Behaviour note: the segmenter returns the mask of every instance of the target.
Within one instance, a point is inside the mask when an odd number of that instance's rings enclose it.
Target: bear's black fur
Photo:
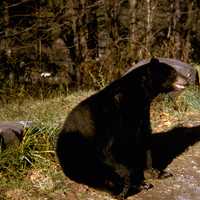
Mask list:
[[[172,91],[176,85],[176,81],[179,76],[183,79],[184,85],[188,83],[186,78],[172,67],[164,63],[160,63],[158,59],[153,59],[148,63],[143,65],[131,71],[119,79],[115,81],[100,91],[83,101],[74,108],[68,116],[58,137],[56,150],[58,158],[64,172],[70,179],[95,187],[105,187],[110,190],[115,194],[126,194],[131,187],[137,191],[141,186],[144,179],[143,171],[146,166],[146,153],[149,149],[151,132],[149,111],[151,101],[160,93]]]

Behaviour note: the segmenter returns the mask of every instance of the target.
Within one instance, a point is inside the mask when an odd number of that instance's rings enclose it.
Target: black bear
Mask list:
[[[70,179],[95,187],[104,187],[120,197],[126,196],[129,190],[132,189],[139,191],[144,182],[144,170],[146,166],[147,152],[150,148],[151,134],[149,110],[151,101],[160,93],[169,92],[177,88],[182,89],[191,81],[186,74],[167,64],[153,58],[150,62],[144,64],[134,69],[95,94],[78,104],[71,112],[68,116],[58,136],[56,151],[61,166],[64,172]]]

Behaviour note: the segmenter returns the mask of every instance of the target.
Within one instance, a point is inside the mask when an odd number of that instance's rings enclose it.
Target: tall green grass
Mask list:
[[[2,104],[0,107],[0,121],[16,121],[27,120],[33,122],[32,127],[25,130],[23,139],[19,146],[14,147],[10,147],[5,150],[1,149],[0,154],[0,173],[5,177],[23,177],[27,170],[31,168],[40,167],[38,168],[46,167],[48,168],[52,163],[56,164],[55,145],[56,139],[58,132],[62,125],[69,111],[79,102],[90,94],[92,92],[80,92],[74,94],[67,97],[61,96],[49,99],[37,100],[31,99],[17,100],[12,102],[8,104]]]

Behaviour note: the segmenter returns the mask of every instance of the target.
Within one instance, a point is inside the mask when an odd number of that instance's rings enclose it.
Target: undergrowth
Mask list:
[[[0,121],[19,121],[23,120],[32,121],[32,126],[24,131],[23,141],[17,146],[12,146],[5,149],[0,149],[0,182],[1,188],[7,188],[5,189],[16,187],[24,188],[29,187],[24,181],[30,172],[30,170],[42,170],[42,171],[46,170],[53,174],[57,173],[58,164],[57,159],[55,153],[55,144],[57,135],[67,114],[76,104],[87,96],[93,92],[80,92],[72,94],[67,97],[61,96],[49,99],[40,100],[28,99],[20,100],[22,99],[17,99],[9,104],[2,104],[0,107]],[[31,188],[32,181],[29,186]]]

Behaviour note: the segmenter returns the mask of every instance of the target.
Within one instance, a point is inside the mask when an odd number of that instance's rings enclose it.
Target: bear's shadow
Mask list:
[[[155,168],[160,170],[164,170],[173,160],[175,158],[179,155],[183,153],[188,147],[194,144],[199,141],[200,141],[200,125],[190,128],[181,127],[175,128],[167,132],[163,132],[157,133],[152,135],[152,146],[151,148],[152,152],[152,156],[153,168]]]

